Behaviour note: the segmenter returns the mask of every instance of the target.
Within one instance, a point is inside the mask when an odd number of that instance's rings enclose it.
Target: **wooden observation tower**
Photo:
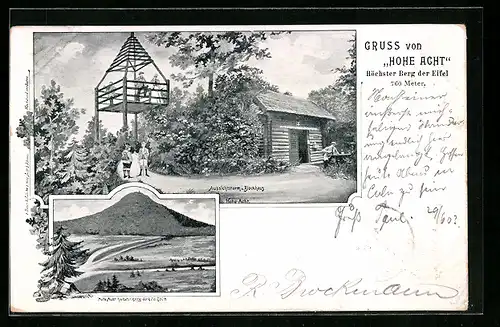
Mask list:
[[[95,89],[95,138],[96,142],[100,142],[100,127],[99,112],[107,112],[122,113],[124,129],[128,129],[128,114],[135,114],[134,136],[137,141],[137,115],[154,106],[167,106],[169,102],[169,97],[170,87],[169,82],[132,32],[123,45],[112,63]],[[157,73],[152,81],[147,81],[143,76],[144,74],[143,69],[152,65],[161,78],[157,78]],[[106,79],[110,81],[106,85],[101,86]]]

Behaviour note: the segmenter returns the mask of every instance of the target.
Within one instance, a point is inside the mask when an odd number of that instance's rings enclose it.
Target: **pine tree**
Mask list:
[[[120,282],[118,280],[116,275],[113,275],[112,278],[111,284],[110,288],[112,290],[110,291],[117,292],[118,289],[120,285]]]
[[[99,280],[94,290],[96,292],[100,292],[105,291],[105,283],[103,281]]]
[[[88,173],[88,177],[84,182],[86,194],[108,194],[110,189],[115,188],[117,180],[114,178],[116,174],[116,169],[122,149],[117,146],[117,137],[101,127],[101,138],[99,144],[95,140],[95,122],[93,118],[88,123],[88,127],[81,142],[82,147],[88,155],[85,161]]]
[[[108,290],[108,293],[111,289],[111,282],[108,277],[106,280],[105,287],[107,292]]]
[[[61,174],[61,182],[66,185],[65,190],[69,193],[87,193],[84,184],[88,177],[87,153],[83,147],[82,148],[74,138],[69,145],[64,157],[67,161]]]
[[[40,287],[48,287],[50,290],[57,289],[70,278],[79,276],[83,273],[77,270],[79,265],[78,262],[80,257],[87,255],[88,250],[82,248],[82,242],[72,242],[67,239],[68,235],[64,235],[64,229],[61,225],[54,234],[53,243],[53,249],[51,250],[49,259],[42,263],[43,268],[42,273],[44,273],[40,282]]]
[[[82,139],[82,145],[88,150],[90,150],[96,142],[95,137],[95,118],[93,115],[92,117],[87,123],[87,128],[84,135]],[[100,121],[99,121],[101,144],[102,143],[107,143],[108,131],[104,126],[101,119]]]

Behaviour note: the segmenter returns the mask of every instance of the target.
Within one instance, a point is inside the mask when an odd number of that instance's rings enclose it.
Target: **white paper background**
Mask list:
[[[438,228],[428,214],[422,217],[428,200],[411,200],[406,204],[405,211],[420,218],[412,223],[414,237],[413,241],[406,229],[386,226],[384,233],[375,233],[373,223],[379,214],[374,209],[375,202],[357,196],[352,202],[362,213],[363,221],[357,224],[354,233],[349,233],[350,223],[345,223],[338,238],[334,238],[337,223],[334,206],[250,206],[244,207],[222,206],[220,212],[220,297],[196,298],[170,298],[163,302],[100,302],[95,299],[82,299],[54,300],[43,303],[36,302],[33,296],[40,276],[40,264],[45,258],[36,247],[36,237],[30,234],[25,212],[26,161],[28,152],[14,132],[24,112],[24,85],[28,70],[32,70],[33,31],[61,31],[62,28],[40,28],[18,27],[11,30],[10,129],[11,196],[10,231],[10,266],[11,310],[34,312],[152,311],[159,312],[188,311],[248,311],[423,310],[465,310],[467,306],[467,260],[466,159],[461,157],[454,162],[455,173],[441,181],[448,186],[447,191],[430,197],[434,201],[454,209],[460,221],[460,228]],[[366,78],[366,70],[382,70],[382,63],[387,61],[390,51],[366,51],[363,44],[369,40],[400,40],[401,48],[395,56],[414,55],[418,59],[420,55],[450,56],[452,60],[445,65],[450,75],[446,78],[423,78],[430,89],[448,91],[448,99],[456,114],[465,119],[465,30],[462,26],[412,25],[367,25],[361,26],[288,26],[282,28],[289,30],[322,30],[357,29],[358,101],[358,118],[366,107],[368,94],[375,86],[389,88],[390,77]],[[319,295],[302,297],[298,293],[283,300],[270,287],[259,289],[255,297],[236,298],[230,294],[235,289],[244,289],[242,279],[250,273],[257,273],[266,277],[269,284],[276,281],[284,282],[286,273],[293,268],[303,270],[308,277],[302,285],[304,289],[339,287],[347,280],[363,279],[363,287],[373,290],[381,281],[390,280],[383,285],[398,283],[408,288],[425,290],[421,284],[429,283],[444,284],[461,291],[458,296],[447,301],[434,296],[358,296],[339,294],[331,298]],[[465,150],[466,131],[465,127],[454,133],[452,144]],[[421,42],[423,50],[404,53],[405,42]],[[265,29],[260,27],[215,27],[211,29]],[[174,27],[178,30],[197,30],[206,31],[207,27]],[[89,31],[105,30],[97,27],[80,27],[73,30]],[[134,28],[126,30],[160,30],[168,27]],[[365,131],[365,120],[358,119],[358,131]],[[358,152],[362,151],[363,135],[358,137]],[[106,27],[105,31],[119,31],[120,27]],[[361,181],[362,169],[358,169],[358,186]],[[390,179],[389,184],[397,185],[400,181]]]

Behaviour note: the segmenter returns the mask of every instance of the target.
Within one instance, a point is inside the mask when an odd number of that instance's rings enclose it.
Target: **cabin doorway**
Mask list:
[[[289,129],[289,156],[290,164],[297,164],[308,163],[310,162],[308,144],[308,130]]]

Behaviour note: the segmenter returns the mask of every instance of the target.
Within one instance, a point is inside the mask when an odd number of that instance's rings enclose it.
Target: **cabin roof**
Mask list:
[[[335,120],[335,117],[326,110],[320,107],[311,101],[293,96],[270,91],[266,91],[258,94],[256,97],[257,101],[263,106],[266,111],[280,112],[292,114],[308,116],[328,119]]]

